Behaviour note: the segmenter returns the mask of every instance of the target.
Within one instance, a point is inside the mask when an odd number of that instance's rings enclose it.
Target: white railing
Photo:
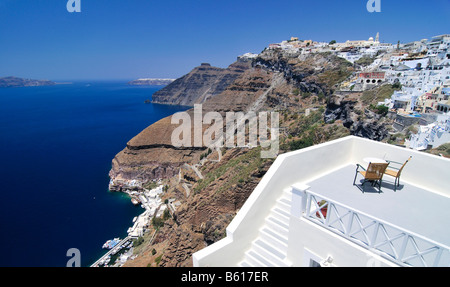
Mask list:
[[[339,204],[327,198],[310,191],[303,191],[306,198],[302,207],[302,216],[307,219],[318,224],[335,233],[377,254],[402,266],[427,267],[450,267],[450,248],[419,235],[373,217],[342,204]]]

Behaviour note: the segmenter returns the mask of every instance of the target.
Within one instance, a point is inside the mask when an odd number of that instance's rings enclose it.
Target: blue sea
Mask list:
[[[109,192],[108,187],[109,179],[108,175],[113,157],[123,149],[128,141],[148,126],[160,119],[187,108],[179,106],[156,105],[143,103],[156,91],[162,88],[158,86],[127,86],[125,82],[83,82],[45,87],[0,88],[0,249],[0,266],[49,266],[64,267],[69,259],[66,254],[69,249],[78,248],[81,254],[81,266],[88,266],[106,252],[102,248],[104,241],[117,237],[125,237],[134,217],[143,212],[142,208],[133,206],[126,194]]]

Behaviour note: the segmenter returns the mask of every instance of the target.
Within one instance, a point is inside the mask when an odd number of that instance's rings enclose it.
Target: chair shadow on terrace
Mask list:
[[[360,190],[364,193],[383,193],[387,190],[392,191],[398,190],[396,191],[400,191],[406,186],[403,184],[398,184],[400,183],[394,184],[393,180],[391,183],[389,180],[383,180],[381,183],[381,189],[377,186],[372,186],[372,184],[368,183],[362,184],[364,183],[364,179],[360,179],[360,180],[357,179],[355,184],[354,185]]]

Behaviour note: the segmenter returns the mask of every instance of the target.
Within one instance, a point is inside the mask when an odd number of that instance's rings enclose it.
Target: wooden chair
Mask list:
[[[388,166],[391,167],[385,170],[385,174],[390,176],[395,177],[395,182],[394,191],[396,191],[396,189],[399,185],[401,173],[406,164],[412,159],[412,156],[410,156],[403,164],[398,162],[388,160],[389,165],[391,165],[391,163],[399,165],[402,165],[398,168],[397,168],[393,166]]]
[[[353,185],[355,185],[356,179],[358,174],[360,174],[364,177],[364,181],[361,185],[361,187],[357,185],[358,189],[359,188],[363,193],[364,191],[363,185],[367,182],[371,182],[371,184],[374,188],[377,184],[378,185],[378,189],[380,193],[381,191],[382,178],[386,169],[388,165],[388,163],[369,163],[367,170],[363,167],[357,163],[357,167]],[[358,170],[361,168],[363,170]]]

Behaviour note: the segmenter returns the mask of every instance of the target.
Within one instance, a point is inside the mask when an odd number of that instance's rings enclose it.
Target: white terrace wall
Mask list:
[[[288,254],[288,260],[296,267],[306,267],[310,266],[310,258],[319,263],[321,263],[331,255],[333,266],[346,267],[393,267],[399,266],[354,243],[324,228],[320,228],[315,224],[301,218],[292,217],[290,223],[289,245]],[[316,258],[311,258],[310,253],[314,254]]]
[[[251,241],[255,239],[259,233],[259,228],[264,224],[265,218],[269,215],[270,211],[277,199],[281,196],[284,189],[289,187],[295,183],[311,179],[317,177],[321,174],[331,171],[341,166],[348,164],[350,157],[352,145],[352,137],[347,137],[334,141],[292,152],[280,155],[276,160],[230,224],[227,229],[227,237],[220,241],[198,252],[193,255],[194,266],[236,266],[244,257],[244,253],[251,247]]]
[[[362,160],[366,157],[377,157],[404,163],[412,155],[412,159],[407,164],[402,172],[400,180],[416,186],[428,191],[440,194],[450,198],[450,159],[440,157],[426,153],[382,143],[366,139],[354,137],[353,142],[352,157],[351,162],[368,165]],[[387,181],[391,177],[386,177]]]
[[[344,138],[296,151],[280,155],[255,189],[228,227],[226,238],[201,250],[193,255],[194,266],[235,266],[244,259],[244,254],[251,246],[251,242],[258,236],[260,227],[264,224],[265,219],[278,198],[282,195],[283,190],[293,185],[312,180],[322,175],[352,163],[366,164],[363,160],[366,157],[377,157],[395,161],[404,162],[411,154],[413,158],[404,169],[401,179],[418,187],[450,197],[450,160],[412,150],[352,136]]]

